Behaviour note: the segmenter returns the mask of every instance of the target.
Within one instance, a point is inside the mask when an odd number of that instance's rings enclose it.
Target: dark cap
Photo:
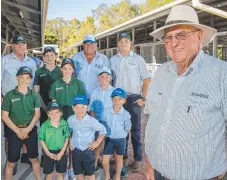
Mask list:
[[[123,32],[119,34],[119,40],[123,39],[121,38],[126,38],[130,40],[131,40],[131,35],[130,37],[129,33],[125,32]]]
[[[48,112],[54,109],[57,109],[61,110],[61,106],[56,102],[49,102],[47,105],[46,111]]]
[[[73,59],[69,58],[65,58],[65,60],[64,58],[61,65],[61,69],[65,64],[71,64],[75,69],[75,65]]]
[[[51,47],[52,46],[48,46],[44,48],[44,50],[43,55],[48,52],[52,52],[56,54],[55,48]]]
[[[12,44],[22,43],[27,44],[27,42],[24,36],[22,35],[15,35],[12,40]]]
[[[22,68],[21,66],[17,72],[16,76],[22,75],[24,74],[28,74],[32,77],[31,78],[33,77],[32,72],[32,71],[29,67],[23,66]]]

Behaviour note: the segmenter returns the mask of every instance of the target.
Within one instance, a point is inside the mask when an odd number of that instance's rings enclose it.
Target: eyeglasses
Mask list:
[[[201,30],[192,30],[194,31],[184,32],[177,33],[174,35],[168,35],[163,37],[162,40],[166,43],[168,43],[172,41],[172,40],[174,36],[177,40],[182,41],[186,39],[188,34],[199,31]]]

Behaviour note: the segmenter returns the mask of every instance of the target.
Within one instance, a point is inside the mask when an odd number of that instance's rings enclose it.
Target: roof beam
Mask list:
[[[40,35],[40,32],[36,30],[26,27],[18,25],[15,25],[19,28],[29,30],[29,31],[39,33]]]
[[[13,3],[9,1],[3,0],[2,1],[2,3],[13,7],[20,8],[33,13],[37,14],[41,14],[41,12],[37,10],[33,9],[29,7],[18,4]]]

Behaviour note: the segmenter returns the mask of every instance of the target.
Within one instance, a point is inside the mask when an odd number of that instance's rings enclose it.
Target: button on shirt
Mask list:
[[[90,64],[88,62],[84,54],[84,51],[83,51],[74,55],[72,58],[74,60],[75,66],[75,74],[76,74],[78,79],[84,82],[89,95],[91,95],[91,92],[96,88],[99,86],[98,77],[98,73],[100,68],[106,67],[110,68],[109,60],[105,55],[98,52],[96,52],[96,56],[93,59]]]
[[[144,79],[150,78],[150,74],[148,71],[145,60],[144,61],[143,57],[137,54],[132,51],[130,51],[129,55],[125,57],[121,56],[122,55],[118,54],[114,56],[110,59],[111,69],[113,70],[114,74],[113,79],[114,77],[114,83],[115,87],[121,88],[125,90],[128,94],[141,94],[143,82]]]
[[[91,105],[93,101],[98,100],[99,100],[103,103],[104,109],[108,108],[113,107],[113,104],[111,96],[112,93],[115,88],[113,86],[109,85],[110,86],[106,89],[104,90],[100,88],[102,87],[99,87],[92,91],[90,100],[91,104],[90,102]]]
[[[26,55],[23,61],[22,61],[16,57],[14,53],[12,53],[3,57],[1,61],[1,76],[2,90],[2,94],[4,95],[8,92],[12,90],[18,85],[18,80],[17,82],[16,76],[18,69],[23,66],[27,66],[27,67],[31,68],[31,69],[33,73],[33,80],[35,76],[35,72],[37,69],[36,64],[33,59],[27,56]],[[30,86],[31,89],[33,86],[33,81]]]
[[[106,130],[105,127],[94,118],[88,115],[87,115],[83,118],[85,119],[79,120],[76,119],[76,115],[73,115],[69,117],[67,121],[69,125],[69,127],[72,133],[72,146],[83,151],[87,149],[88,149],[88,145],[94,141],[95,141],[95,132],[98,131],[100,135],[101,134],[106,134]]]
[[[127,131],[130,131],[131,129],[131,122],[130,118],[131,118],[130,114],[122,107],[120,111],[119,112],[115,114],[113,110],[113,107],[109,108],[104,111],[103,120],[104,121],[106,122],[108,127],[110,128],[111,132],[109,136],[108,137],[112,139],[116,139],[125,138],[127,135]]]
[[[148,92],[148,96],[150,115],[146,129],[145,136],[145,151],[153,168],[157,169],[164,176],[170,179],[177,180],[199,180],[213,178],[227,171],[227,151],[226,146],[227,138],[226,134],[227,110],[227,63],[205,54],[201,50],[195,59],[183,75],[178,76],[176,64],[171,61],[162,65],[155,74],[150,88]]]

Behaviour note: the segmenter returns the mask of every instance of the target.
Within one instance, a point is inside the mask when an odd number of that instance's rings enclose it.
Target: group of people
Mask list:
[[[126,32],[119,33],[118,42],[118,54],[109,59],[97,51],[96,37],[90,33],[83,38],[83,51],[76,54],[71,58],[66,58],[62,61],[61,68],[55,65],[56,53],[53,47],[45,47],[43,55],[46,64],[37,70],[33,60],[25,56],[26,46],[26,41],[22,35],[14,36],[12,43],[13,53],[2,58],[2,119],[5,124],[6,151],[7,159],[5,174],[6,180],[12,179],[13,172],[20,157],[21,147],[23,152],[21,162],[31,163],[36,178],[40,180],[40,162],[38,158],[38,140],[39,138],[43,151],[41,162],[46,179],[52,179],[54,166],[57,172],[58,179],[63,179],[63,172],[66,178],[75,175],[78,180],[82,179],[86,176],[91,180],[95,179],[94,173],[98,170],[99,155],[102,150],[102,163],[105,173],[105,180],[110,180],[109,163],[112,154],[116,162],[116,180],[120,180],[121,176],[126,177],[128,139],[130,134],[134,156],[134,162],[130,166],[134,172],[140,171],[142,166],[142,159],[145,158],[146,180],[201,180],[205,179],[214,180],[224,179],[227,167],[227,63],[206,54],[202,51],[202,47],[212,41],[216,34],[216,29],[200,24],[195,9],[185,5],[180,5],[172,8],[164,26],[151,33],[151,35],[164,42],[167,53],[172,61],[162,64],[153,77],[152,81],[145,62],[141,56],[131,50],[132,43],[130,35]],[[145,102],[150,114],[145,134],[145,148],[146,158],[142,154],[141,121],[141,110]],[[36,125],[40,119],[40,129],[38,134]]]
[[[45,63],[43,67],[37,69],[35,61],[25,55],[27,48],[27,42],[23,35],[15,35],[12,41],[13,52],[7,55],[2,58],[2,118],[4,122],[5,142],[7,160],[5,171],[5,179],[10,180],[16,172],[17,162],[20,158],[20,152],[22,147],[21,162],[31,164],[36,178],[41,179],[40,166],[42,166],[47,179],[52,179],[53,175],[54,165],[57,172],[58,179],[69,178],[73,179],[75,175],[78,180],[83,179],[85,175],[90,179],[95,179],[94,173],[99,171],[98,165],[100,161],[105,171],[105,179],[110,180],[109,163],[112,154],[116,162],[116,179],[118,180],[122,177],[127,177],[127,151],[129,134],[131,134],[135,162],[131,164],[132,168],[135,172],[140,171],[142,164],[141,113],[141,109],[146,99],[146,95],[151,79],[145,61],[142,57],[131,50],[131,37],[126,31],[119,35],[118,43],[119,53],[109,60],[105,55],[97,52],[97,44],[95,36],[91,34],[86,35],[83,40],[83,51],[76,54],[71,58],[64,58],[60,67],[56,66],[56,53],[54,47],[47,47],[44,49],[43,56]],[[38,138],[42,147],[41,165],[38,156]],[[40,121],[40,128],[37,133],[36,123]],[[123,157],[125,162],[123,167]]]

